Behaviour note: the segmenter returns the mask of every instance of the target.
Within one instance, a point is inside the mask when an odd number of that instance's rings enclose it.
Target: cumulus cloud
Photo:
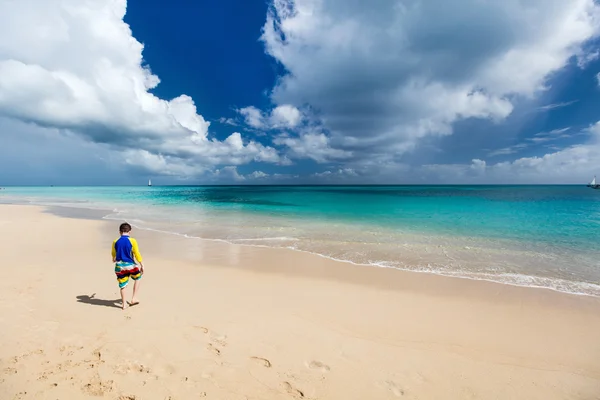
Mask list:
[[[512,113],[516,97],[531,98],[548,87],[547,77],[565,66],[574,56],[582,63],[595,57],[584,45],[600,33],[600,6],[592,0],[464,1],[431,0],[421,1],[378,0],[374,2],[338,0],[273,0],[264,26],[262,38],[268,54],[282,64],[286,71],[273,89],[271,98],[275,104],[309,105],[316,110],[327,138],[318,139],[326,148],[353,155],[352,162],[377,157],[393,162],[412,149],[425,137],[451,135],[454,122],[470,118],[501,121]],[[298,148],[296,155],[303,154],[301,140],[280,139],[279,143]],[[304,156],[315,159],[309,151]]]
[[[102,0],[81,2],[77,0],[23,0],[18,2],[0,1],[0,116],[5,116],[47,127],[73,131],[93,142],[107,144],[122,153],[128,163],[144,167],[156,173],[187,174],[220,164],[236,164],[252,161],[277,162],[279,157],[274,149],[252,141],[244,143],[239,134],[234,132],[226,141],[217,141],[209,138],[209,123],[199,114],[191,97],[182,95],[170,100],[162,99],[149,92],[161,82],[142,61],[143,45],[134,38],[129,27],[123,20],[126,9],[126,0]]]
[[[244,117],[246,124],[254,128],[261,129],[265,127],[264,117],[261,111],[257,107],[249,106],[251,107],[246,107],[238,110],[239,113]]]
[[[258,184],[281,179],[288,178],[288,175],[276,174],[271,175],[259,170],[253,172],[245,175],[239,173],[236,166],[228,166],[215,170],[212,175],[217,181],[230,181],[247,184]]]
[[[264,113],[256,107],[252,106],[239,109],[238,112],[244,117],[246,124],[253,128],[265,130],[278,129],[294,128],[300,124],[302,120],[302,115],[298,108],[287,104],[274,107],[269,114]]]
[[[576,133],[586,135],[584,143],[556,149],[552,152],[544,155],[518,158],[513,161],[508,161],[495,163],[480,159],[473,159],[469,164],[441,164],[409,165],[391,161],[373,160],[369,162],[355,162],[352,168],[313,174],[318,181],[327,182],[332,181],[350,183],[366,183],[364,181],[382,183],[445,183],[462,184],[475,183],[479,184],[498,183],[520,183],[524,184],[539,183],[555,184],[566,183],[587,182],[597,171],[600,175],[600,121]],[[515,152],[508,150],[498,152],[502,154],[511,154]],[[345,173],[348,169],[353,173]],[[551,134],[556,135],[559,130]]]
[[[324,163],[332,161],[348,159],[352,154],[351,152],[330,147],[329,139],[324,133],[305,133],[296,137],[292,137],[285,135],[281,135],[275,138],[273,142],[278,145],[287,147],[292,158],[308,158],[312,159],[318,163]]]
[[[297,126],[301,121],[302,117],[300,111],[296,107],[289,105],[282,105],[273,109],[271,115],[271,123],[274,128],[287,128],[285,127],[293,128]]]
[[[269,174],[265,173],[261,171],[255,171],[249,175],[250,178],[255,179],[260,179],[269,177]]]
[[[432,165],[422,167],[429,173],[431,178],[435,177],[456,183],[545,183],[552,184],[580,182],[586,183],[596,171],[600,171],[600,143],[595,142],[587,144],[577,145],[540,156],[519,158],[511,162],[505,162],[488,165],[485,161],[475,160],[469,165]]]
[[[319,178],[323,178],[328,179],[334,181],[338,181],[340,178],[343,179],[347,177],[355,177],[359,176],[355,170],[351,168],[342,168],[332,171],[333,170],[328,170],[321,172],[313,174],[313,177]]]
[[[220,180],[224,180],[226,181],[230,180],[238,182],[246,181],[246,177],[240,174],[235,166],[226,166],[221,169],[217,169],[212,174]]]

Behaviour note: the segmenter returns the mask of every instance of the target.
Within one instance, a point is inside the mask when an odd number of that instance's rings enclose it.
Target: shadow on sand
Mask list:
[[[107,300],[99,299],[95,298],[95,293],[90,296],[88,295],[80,295],[76,297],[78,302],[93,305],[109,307],[116,308],[120,308],[122,307],[116,303],[121,303],[121,299],[111,300]]]

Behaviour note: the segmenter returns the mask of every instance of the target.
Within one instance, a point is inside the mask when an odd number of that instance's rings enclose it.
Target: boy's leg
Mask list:
[[[131,305],[135,305],[139,303],[139,302],[137,299],[137,292],[140,284],[140,280],[138,279],[136,280],[134,280],[133,292],[132,296]]]
[[[122,301],[122,308],[124,311],[127,307],[127,303],[125,299],[126,294],[125,293],[125,289],[129,282],[130,278],[128,272],[123,270],[121,266],[117,263],[115,266],[115,272],[120,290],[121,297]]]
[[[122,302],[122,308],[124,311],[127,307],[127,305],[126,298],[125,300],[126,295],[125,291],[126,287],[124,287],[120,289],[120,291]]]

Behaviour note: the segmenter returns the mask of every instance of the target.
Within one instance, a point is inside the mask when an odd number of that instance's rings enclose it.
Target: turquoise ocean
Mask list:
[[[523,286],[540,287],[575,294],[600,296],[600,250],[598,244],[600,229],[600,191],[581,186],[202,186],[104,187],[8,187],[0,191],[0,202],[104,210],[105,219],[130,222],[137,227],[200,239],[225,241],[236,244],[286,248],[313,253],[338,260],[371,266],[423,272]]]

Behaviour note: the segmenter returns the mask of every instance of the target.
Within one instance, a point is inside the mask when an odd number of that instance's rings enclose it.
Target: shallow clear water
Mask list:
[[[70,206],[111,210],[105,218],[131,221],[135,226],[208,239],[217,239],[243,244],[293,248],[356,263],[429,272],[529,286],[539,286],[567,292],[600,296],[600,252],[595,244],[600,230],[600,192],[581,186],[210,186],[196,187],[167,187],[17,187],[0,190],[0,201]]]

